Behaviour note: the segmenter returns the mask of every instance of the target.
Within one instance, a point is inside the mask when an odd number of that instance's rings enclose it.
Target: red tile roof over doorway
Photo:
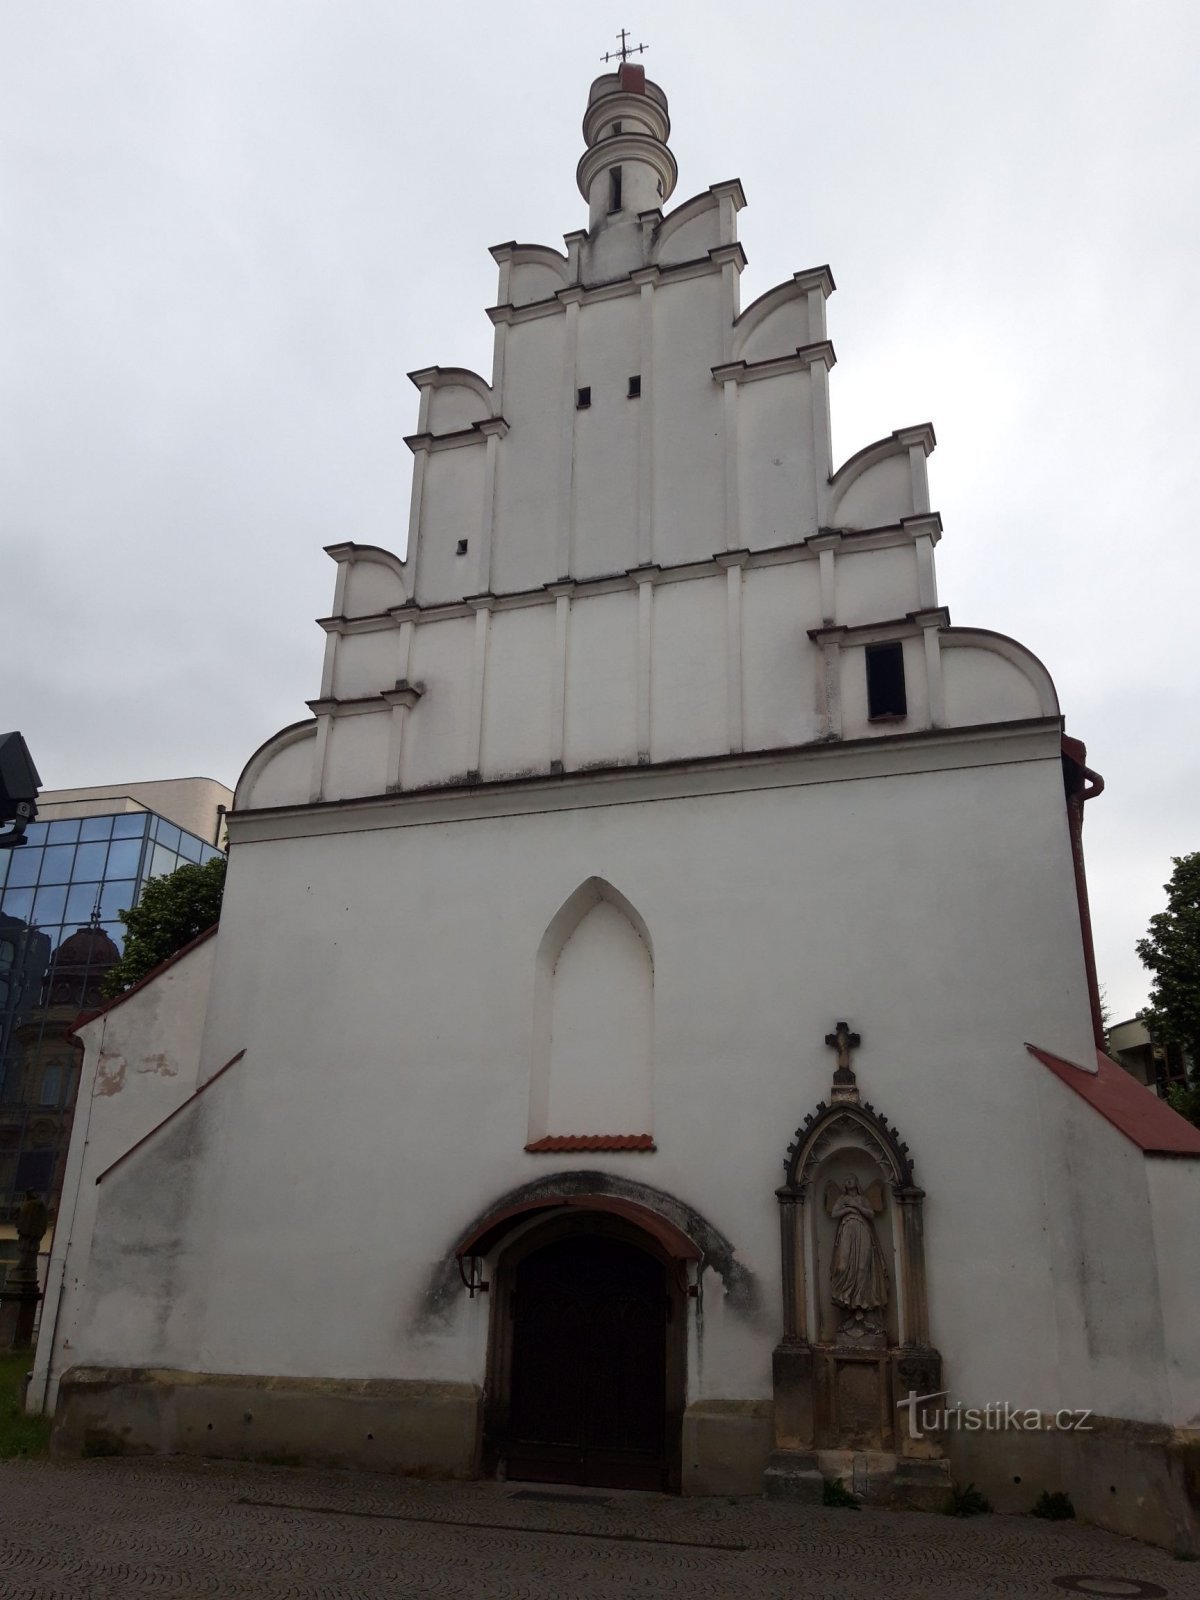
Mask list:
[[[657,1149],[651,1134],[596,1134],[592,1135],[573,1135],[547,1136],[525,1145],[526,1153],[544,1153],[578,1151],[613,1151],[626,1150],[653,1151]]]

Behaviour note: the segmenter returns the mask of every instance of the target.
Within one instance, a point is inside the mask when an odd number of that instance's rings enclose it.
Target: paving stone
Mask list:
[[[1076,1524],[992,1516],[961,1520],[926,1515],[801,1507],[760,1500],[690,1499],[626,1492],[541,1490],[527,1498],[514,1483],[444,1484],[380,1476],[177,1459],[0,1463],[0,1600],[124,1600],[141,1595],[246,1597],[250,1600],[376,1600],[380,1595],[488,1600],[586,1600],[682,1595],[747,1600],[966,1600],[977,1596],[1056,1597],[1072,1592],[1117,1596],[1161,1592],[1177,1600],[1200,1600],[1200,1565],[1177,1561],[1165,1552]],[[1088,1583],[1068,1591],[1054,1579],[1081,1575]]]

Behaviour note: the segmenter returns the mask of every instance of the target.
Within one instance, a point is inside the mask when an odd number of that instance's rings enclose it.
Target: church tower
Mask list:
[[[1064,1486],[1095,1520],[1145,1534],[1145,1505],[1165,1506],[1157,1444],[1123,1463],[1120,1496],[1091,1492],[1122,1428],[1178,1428],[1200,1411],[1192,1300],[1164,1304],[1159,1282],[1183,1283],[1198,1172],[1199,1137],[1163,1107],[1130,1103],[1099,1031],[1079,839],[1084,805],[1100,786],[1065,727],[1049,672],[1022,644],[984,627],[952,625],[934,575],[942,524],[928,493],[932,425],[903,425],[836,464],[830,444],[829,266],[808,266],[742,306],[741,182],[721,181],[678,203],[667,95],[627,57],[590,87],[575,178],[583,206],[561,244],[499,243],[491,371],[420,367],[405,555],[339,536],[321,679],[307,715],[253,754],[237,787],[226,893],[191,1102],[99,1177],[92,1264],[69,1291],[39,1360],[51,1394],[67,1364],[109,1373],[103,1393],[75,1374],[61,1385],[61,1429],[153,1427],[186,1450],[210,1374],[222,1402],[197,1436],[208,1450],[241,1448],[255,1384],[271,1385],[269,1449],[390,1469],[812,1498],[837,1474],[880,1503],[939,1505],[952,1473],[1013,1510]],[[1004,1398],[1042,1415],[1081,1405],[1117,1422],[1112,1433],[979,1439],[910,1401],[945,1391],[971,1408]],[[167,1186],[175,1199],[171,1236],[147,1241],[141,1197]]]

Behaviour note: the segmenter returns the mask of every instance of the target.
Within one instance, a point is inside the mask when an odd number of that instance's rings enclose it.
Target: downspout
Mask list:
[[[1081,934],[1095,1044],[1098,1050],[1107,1052],[1090,912],[1083,844],[1084,807],[1086,802],[1099,796],[1105,787],[1103,778],[1086,764],[1086,748],[1083,743],[1064,734],[1062,738],[1062,765]]]
[[[34,1358],[35,1370],[46,1332],[46,1317],[49,1297],[52,1291],[51,1276],[55,1254],[59,1255],[59,1271],[57,1281],[53,1286],[53,1310],[50,1320],[44,1380],[40,1385],[40,1397],[31,1385],[27,1395],[25,1409],[32,1414],[44,1414],[54,1370],[55,1349],[66,1280],[68,1260],[72,1244],[95,1094],[95,1075],[89,1084],[86,1121],[83,1130],[83,1142],[76,1174],[66,1238],[60,1254],[58,1250],[60,1227],[63,1217],[62,1198],[55,1224],[54,1240],[47,1272],[47,1285],[42,1308],[43,1313]],[[107,1022],[105,1017],[96,1054],[97,1063],[101,1057]],[[77,1090],[75,1114],[79,1112],[79,1097],[84,1088],[81,1062],[80,1082]],[[80,1047],[72,1028],[70,1038]],[[82,1025],[82,1019],[77,1019],[76,1027]]]

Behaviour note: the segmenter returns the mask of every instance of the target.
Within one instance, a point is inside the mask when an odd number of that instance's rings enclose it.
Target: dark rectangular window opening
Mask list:
[[[628,380],[628,397],[633,398],[640,397],[641,393],[641,379],[640,375],[631,375]]]
[[[590,385],[578,388],[577,393],[576,408],[581,410],[589,408],[591,404],[591,392]]]
[[[622,208],[622,170],[620,166],[610,169],[609,176],[609,214],[618,213]]]
[[[456,553],[461,556],[468,552],[468,541],[465,537],[457,541],[457,549]]]
[[[891,642],[866,647],[868,714],[870,720],[900,719],[907,715],[903,646],[901,642]]]

